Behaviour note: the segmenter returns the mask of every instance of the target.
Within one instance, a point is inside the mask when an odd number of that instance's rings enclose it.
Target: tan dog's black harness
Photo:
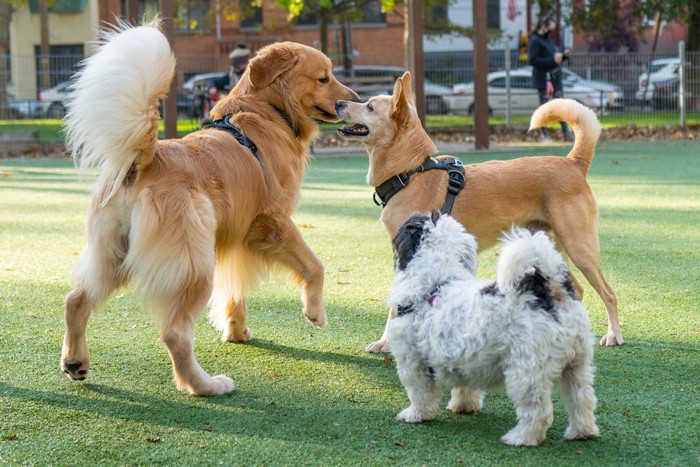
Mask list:
[[[203,129],[217,129],[229,132],[240,144],[250,150],[254,157],[263,165],[257,153],[257,148],[255,144],[240,131],[240,129],[230,122],[231,115],[228,115],[223,118],[216,120],[212,123],[204,126]]]
[[[378,206],[385,207],[390,199],[402,189],[408,185],[410,178],[413,174],[435,169],[445,170],[448,174],[448,183],[446,196],[441,212],[450,214],[457,194],[463,189],[466,180],[464,167],[462,162],[458,159],[454,158],[437,159],[429,157],[417,168],[392,177],[376,187],[373,199]]]

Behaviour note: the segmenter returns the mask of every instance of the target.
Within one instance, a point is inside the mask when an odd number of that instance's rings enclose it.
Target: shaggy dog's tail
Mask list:
[[[160,30],[160,22],[156,20],[142,26],[134,27],[121,23],[109,30],[103,31],[95,53],[84,61],[82,70],[77,73],[68,104],[66,120],[66,133],[67,147],[71,153],[77,166],[81,169],[96,168],[101,172],[96,190],[99,205],[104,205],[116,192],[134,164],[142,168],[149,164],[153,157],[158,134],[159,116],[158,103],[168,92],[175,68],[175,59],[167,40]]]
[[[601,129],[598,119],[594,112],[589,108],[572,99],[552,99],[535,110],[531,118],[530,131],[556,121],[563,121],[571,125],[575,136],[575,143],[567,157],[574,159],[586,174],[594,156],[594,151],[600,135]]]
[[[553,243],[545,233],[540,231],[533,234],[525,229],[515,229],[504,237],[497,267],[497,281],[499,289],[504,293],[512,293],[533,292],[539,298],[543,298],[558,294],[557,290],[569,296],[574,291],[568,278],[568,269],[562,256],[556,249]]]

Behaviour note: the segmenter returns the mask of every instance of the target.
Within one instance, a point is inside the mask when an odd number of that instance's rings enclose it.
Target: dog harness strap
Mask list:
[[[416,173],[436,169],[445,170],[448,174],[448,185],[445,200],[441,211],[448,214],[451,213],[457,194],[463,189],[466,180],[464,167],[462,162],[458,159],[452,157],[444,159],[437,159],[429,157],[417,168],[392,177],[375,188],[373,199],[378,206],[385,207],[390,199],[402,189],[408,185],[411,176]]]
[[[250,150],[256,159],[263,165],[257,153],[257,148],[254,143],[241,132],[239,128],[232,124],[230,120],[231,115],[227,115],[222,119],[215,120],[214,122],[203,127],[205,129],[217,129],[229,132],[240,144]]]

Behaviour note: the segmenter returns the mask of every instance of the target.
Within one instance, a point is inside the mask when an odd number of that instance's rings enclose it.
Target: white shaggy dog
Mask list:
[[[405,387],[411,405],[399,413],[396,420],[412,423],[435,419],[442,395],[441,384],[452,388],[448,409],[454,412],[478,412],[482,404],[481,390],[503,386],[516,407],[518,424],[500,439],[509,445],[538,445],[544,440],[553,420],[551,392],[554,379],[561,378],[561,390],[569,415],[569,424],[564,439],[587,439],[598,435],[594,412],[596,401],[593,388],[592,350],[593,342],[587,311],[576,295],[568,277],[566,263],[543,232],[533,234],[523,229],[514,230],[505,240],[498,263],[498,279],[494,283],[476,279],[476,240],[454,218],[434,212],[432,216],[414,214],[402,225],[393,238],[396,272],[388,304],[398,310],[398,317],[390,322],[389,339],[401,382]]]

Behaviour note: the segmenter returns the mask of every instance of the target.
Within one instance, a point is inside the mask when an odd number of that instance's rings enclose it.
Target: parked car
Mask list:
[[[532,67],[527,67],[515,69],[510,71],[511,85],[511,111],[516,114],[529,114],[539,106],[538,92],[532,87]],[[609,105],[609,98],[607,93],[579,83],[567,80],[563,82],[565,96],[576,100],[598,112],[606,110]],[[506,85],[506,74],[505,69],[487,74],[488,88],[488,102],[490,114],[505,112],[508,104]],[[443,97],[449,112],[460,114],[474,114],[474,82],[455,84],[451,95]]]
[[[645,71],[641,73],[638,79],[638,89],[635,94],[636,99],[641,101],[645,99],[647,103],[653,101],[656,83],[671,80],[678,77],[678,70],[680,66],[680,58],[667,58],[654,60],[650,64],[649,72]]]
[[[40,101],[29,99],[17,99],[14,95],[8,94],[9,117],[13,119],[29,119],[42,118],[45,112],[45,108]]]
[[[406,70],[400,67],[386,66],[358,65],[352,67],[352,76],[349,80],[345,75],[345,69],[341,66],[337,66],[333,68],[333,72],[338,80],[349,86],[359,94],[362,99],[366,99],[374,95],[390,95],[393,91],[393,87],[395,80],[403,75]],[[424,81],[424,89],[426,105],[426,113],[431,114],[441,114],[447,111],[443,97],[452,94],[452,90],[448,87],[434,83],[426,78]],[[383,81],[373,81],[365,83],[360,82],[363,78],[376,79],[389,78]],[[352,80],[356,78],[359,80]]]
[[[568,68],[562,68],[562,82],[565,87],[572,87],[576,85],[588,87],[606,94],[608,99],[608,108],[615,110],[622,110],[624,107],[624,93],[619,85],[602,81],[592,80],[585,79]]]
[[[46,109],[45,114],[46,118],[64,118],[66,111],[65,105],[70,91],[70,87],[73,82],[71,80],[67,80],[47,89],[39,92],[39,99],[44,105]]]
[[[678,109],[679,103],[679,88],[680,80],[678,76],[670,79],[654,83],[654,91],[651,104],[654,109],[665,110],[674,110]]]

